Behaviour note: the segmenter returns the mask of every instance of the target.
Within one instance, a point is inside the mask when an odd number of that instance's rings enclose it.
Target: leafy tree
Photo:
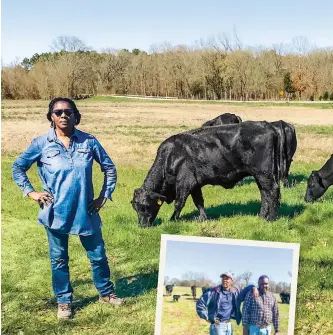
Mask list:
[[[141,53],[140,49],[135,48],[135,49],[132,50],[132,54],[137,55],[139,55],[140,51]]]
[[[284,90],[288,93],[295,93],[296,90],[295,89],[293,85],[293,83],[291,79],[291,75],[290,72],[287,72],[284,77]]]

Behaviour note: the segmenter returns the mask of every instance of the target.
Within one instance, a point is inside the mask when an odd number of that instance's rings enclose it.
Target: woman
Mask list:
[[[74,127],[80,123],[81,116],[75,104],[71,99],[59,97],[51,100],[46,118],[51,122],[51,128],[48,133],[34,139],[28,148],[14,163],[12,169],[14,179],[16,183],[26,196],[37,202],[40,206],[38,217],[38,222],[45,226],[48,239],[52,273],[52,283],[58,306],[58,319],[69,319],[72,315],[71,305],[73,290],[69,280],[68,253],[68,239],[70,234],[78,235],[91,263],[93,280],[100,296],[99,301],[119,306],[123,301],[116,296],[113,284],[110,280],[110,272],[101,232],[101,220],[98,212],[108,199],[112,200],[111,195],[115,189],[116,181],[116,169],[112,161],[95,137]],[[94,199],[94,194],[92,180],[92,171],[93,159],[98,162],[104,175],[104,183],[98,198]],[[37,161],[38,173],[42,181],[44,192],[36,192],[28,179],[26,171]]]

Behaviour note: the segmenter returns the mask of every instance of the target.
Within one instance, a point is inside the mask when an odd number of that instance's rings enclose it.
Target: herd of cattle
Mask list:
[[[144,227],[151,226],[156,217],[163,202],[170,204],[174,201],[174,210],[171,220],[178,220],[189,194],[200,213],[199,220],[207,220],[201,188],[206,185],[219,185],[227,189],[233,188],[239,181],[248,176],[253,176],[261,193],[261,207],[259,216],[267,220],[271,221],[276,219],[280,205],[280,180],[287,188],[289,171],[297,146],[297,138],[294,126],[281,120],[273,122],[261,121],[242,121],[240,117],[234,114],[226,113],[206,122],[202,127],[171,136],[160,144],[155,160],[146,177],[141,187],[134,190],[132,205],[138,216],[140,226]],[[312,172],[309,178],[305,197],[305,201],[312,202],[321,197],[333,182],[333,154],[320,170]]]
[[[290,302],[290,293],[288,292],[282,292],[279,294],[282,304],[286,303],[287,304],[291,303]],[[171,296],[175,284],[170,284],[172,285],[166,285],[166,292],[167,296]],[[197,287],[196,285],[192,285],[191,288],[191,293],[194,300],[196,300],[196,293]],[[179,295],[173,295],[173,300],[174,302],[178,302],[181,296]],[[203,294],[208,290],[211,288],[206,286],[201,288],[202,290],[202,294]]]

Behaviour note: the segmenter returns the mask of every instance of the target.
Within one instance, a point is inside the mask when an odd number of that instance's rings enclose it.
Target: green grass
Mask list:
[[[194,100],[180,99],[172,100],[164,99],[166,100],[152,99],[140,99],[123,97],[109,96],[94,96],[94,97],[81,101],[91,102],[109,102],[119,103],[126,102],[145,103],[176,103],[213,104],[228,104],[238,106],[258,107],[279,106],[311,107],[321,109],[333,109],[333,103],[323,103],[317,102],[313,103],[295,102],[290,103],[288,102],[269,102],[271,101],[263,102],[248,102],[218,101]]]
[[[301,255],[297,298],[296,329],[295,334],[328,334],[333,327],[332,317],[333,291],[333,189],[329,190],[317,204],[306,204],[303,199],[306,187],[306,180],[314,165],[293,165],[291,170],[296,186],[282,190],[282,201],[278,221],[269,224],[257,216],[260,206],[259,190],[250,178],[246,180],[245,185],[229,190],[218,187],[207,186],[203,190],[209,220],[203,223],[195,221],[198,214],[190,198],[182,212],[182,220],[174,223],[169,221],[174,205],[163,205],[159,214],[162,224],[148,229],[138,227],[136,214],[130,204],[134,188],[141,185],[147,173],[147,169],[118,166],[118,182],[113,202],[108,202],[101,212],[103,223],[103,233],[112,273],[112,280],[116,283],[118,294],[126,298],[126,305],[118,308],[99,304],[97,293],[92,282],[89,262],[77,237],[70,238],[70,262],[71,278],[74,288],[75,319],[67,322],[58,322],[56,318],[56,306],[51,286],[51,277],[46,236],[43,227],[36,225],[37,205],[24,197],[11,178],[11,165],[14,157],[2,156],[2,334],[64,334],[153,334],[156,302],[156,294],[160,240],[160,234],[173,234],[301,243]],[[96,191],[101,188],[103,176],[95,165],[94,183]],[[28,173],[34,185],[40,185],[35,167]],[[128,277],[137,279],[131,283],[126,282]]]
[[[178,302],[173,302],[172,296],[163,296],[162,313],[162,334],[179,335],[193,334],[200,335],[208,335],[209,323],[199,318],[196,312],[196,300],[193,300],[190,287],[174,287],[172,294],[179,294],[181,297]],[[282,304],[278,294],[276,296],[279,304],[280,324],[280,335],[287,335],[289,310],[289,304]],[[238,326],[234,320],[233,323],[233,334],[238,335],[242,335],[242,326]],[[201,288],[197,287],[197,292],[198,298],[201,292]]]
[[[170,104],[174,103],[181,104],[215,104],[230,105],[248,107],[287,107],[285,106],[294,107],[309,107],[319,109],[333,109],[333,102],[323,103],[319,102],[307,103],[303,101],[297,101],[289,102],[285,101],[277,102],[268,101],[262,102],[242,102],[228,101],[206,100],[177,99],[173,100],[163,99],[143,99],[112,96],[94,96],[90,98],[76,101],[76,105],[83,107],[88,106],[92,107],[92,103],[113,103],[117,104],[126,103],[147,103]],[[43,100],[27,100],[24,106],[26,108],[43,108],[47,107],[49,101]],[[2,108],[10,109],[21,108],[20,104],[21,100],[7,100],[2,100]]]

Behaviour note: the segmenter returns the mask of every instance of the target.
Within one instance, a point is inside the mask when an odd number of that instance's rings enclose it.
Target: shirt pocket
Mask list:
[[[60,150],[50,150],[45,153],[46,158],[51,159],[54,157],[55,157],[59,155],[60,155]]]
[[[61,162],[60,161],[61,156],[60,155],[60,150],[53,149],[51,150],[47,150],[43,155],[42,160],[41,160],[43,164],[51,165],[57,163]]]
[[[76,156],[78,159],[88,161],[92,157],[92,153],[90,148],[77,148],[76,151],[77,151],[77,155]]]

